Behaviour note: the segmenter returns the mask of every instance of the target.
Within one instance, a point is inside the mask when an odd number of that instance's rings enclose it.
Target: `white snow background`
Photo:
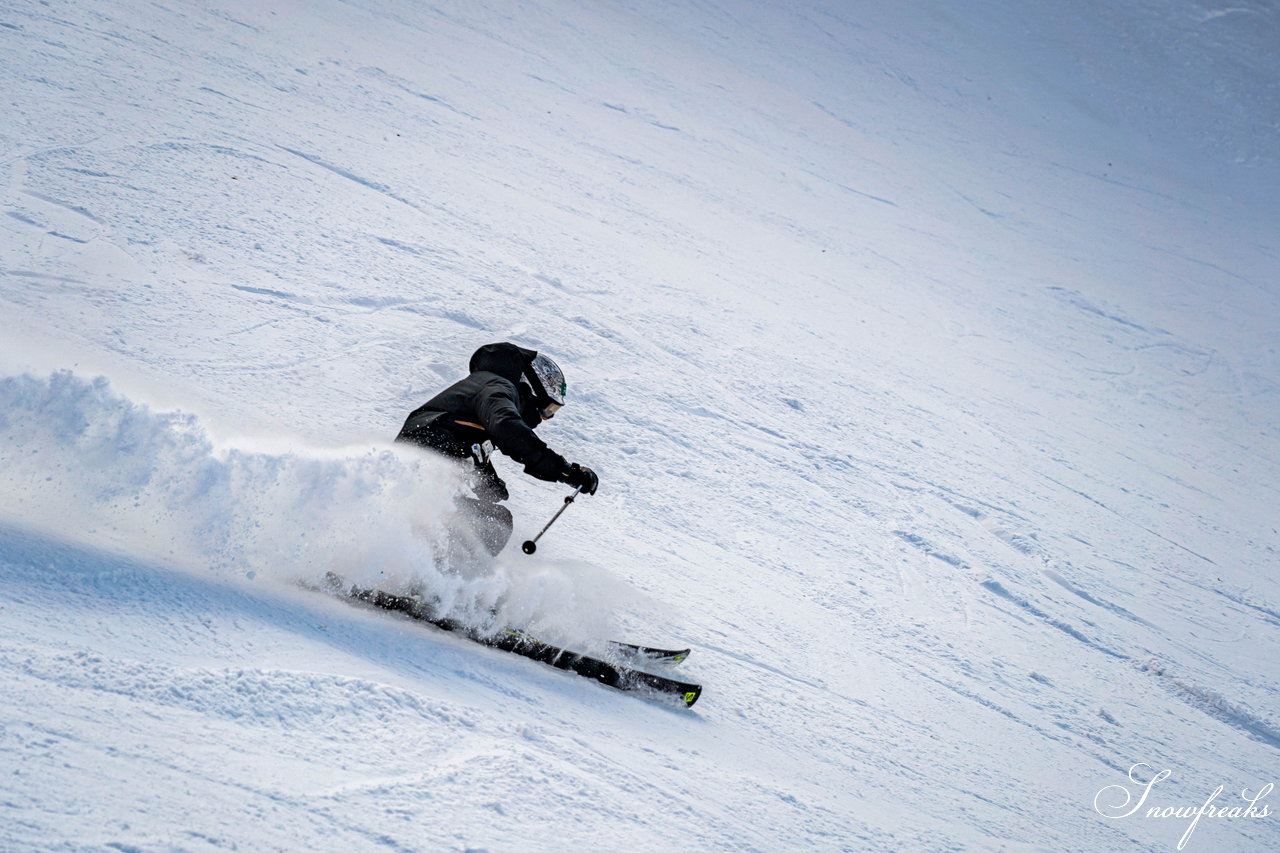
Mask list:
[[[1123,3],[614,0],[567,2],[0,0],[0,850],[700,850],[1278,850],[1280,794],[1244,802],[1280,779],[1280,434],[1280,7],[1271,0],[1135,0]],[[566,488],[533,481],[502,459],[518,529],[491,572],[459,577],[441,570],[438,547],[460,479],[446,463],[390,444],[406,413],[463,373],[476,346],[503,339],[548,352],[567,370],[572,402],[539,434],[601,475],[600,494],[575,502],[529,557],[517,548],[557,510]],[[613,637],[695,649],[677,672],[706,688],[693,710],[674,708],[296,587],[333,569],[386,584],[427,583],[457,608],[489,608],[585,649]],[[1200,808],[1219,785],[1231,816],[1148,818],[1147,808]],[[1159,770],[1141,812],[1118,817]]]

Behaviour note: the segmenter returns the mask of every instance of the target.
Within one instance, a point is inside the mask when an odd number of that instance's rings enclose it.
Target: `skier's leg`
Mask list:
[[[458,504],[478,538],[488,552],[495,556],[503,550],[510,538],[513,528],[513,518],[511,512],[505,507],[498,504],[467,497],[458,498]]]

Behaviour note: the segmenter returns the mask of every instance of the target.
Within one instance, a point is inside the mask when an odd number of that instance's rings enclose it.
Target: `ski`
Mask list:
[[[684,661],[691,653],[691,648],[677,650],[656,648],[617,641],[610,641],[610,647],[624,657],[638,662],[658,664],[666,666],[674,666]]]
[[[385,610],[400,613],[443,630],[459,634],[485,646],[509,652],[571,672],[623,691],[651,694],[660,698],[678,700],[688,708],[697,701],[702,691],[701,685],[676,680],[644,671],[635,667],[613,663],[543,642],[521,630],[505,629],[492,634],[483,634],[457,621],[436,615],[429,603],[415,596],[395,595],[378,590],[347,586],[341,577],[331,572],[326,575],[323,590],[335,595]],[[641,657],[648,647],[617,644],[626,648],[635,648]],[[676,650],[650,650],[661,653],[671,652]]]

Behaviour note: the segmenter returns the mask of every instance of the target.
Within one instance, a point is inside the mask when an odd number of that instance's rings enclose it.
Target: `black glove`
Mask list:
[[[580,488],[585,494],[592,495],[596,493],[600,480],[593,470],[575,463],[569,466],[562,475],[562,482]]]

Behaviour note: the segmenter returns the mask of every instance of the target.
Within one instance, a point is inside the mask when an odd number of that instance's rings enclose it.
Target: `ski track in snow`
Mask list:
[[[1219,784],[1229,798],[1277,780],[1280,608],[1277,529],[1277,133],[1270,38],[1280,13],[1260,5],[1186,11],[1155,0],[1088,16],[1007,1],[850,11],[828,3],[427,4],[329,1],[291,9],[234,2],[83,5],[54,0],[0,5],[0,211],[0,681],[0,846],[6,850],[491,850],[524,849],[921,850],[1174,849],[1186,822],[1102,817],[1092,798],[1142,762],[1174,773],[1154,794],[1160,805],[1198,805]],[[503,338],[548,351],[568,370],[574,400],[540,435],[602,474],[601,493],[568,511],[532,560],[510,551],[489,571],[450,573],[443,541],[459,479],[435,460],[388,445],[406,413],[459,374],[474,347]],[[706,687],[693,711],[678,710],[295,587],[332,569],[383,585],[426,584],[466,617],[499,612],[588,651],[611,637],[695,648],[678,673]],[[1187,849],[1273,850],[1276,817],[1201,822]],[[542,524],[563,495],[499,459],[522,537]]]

